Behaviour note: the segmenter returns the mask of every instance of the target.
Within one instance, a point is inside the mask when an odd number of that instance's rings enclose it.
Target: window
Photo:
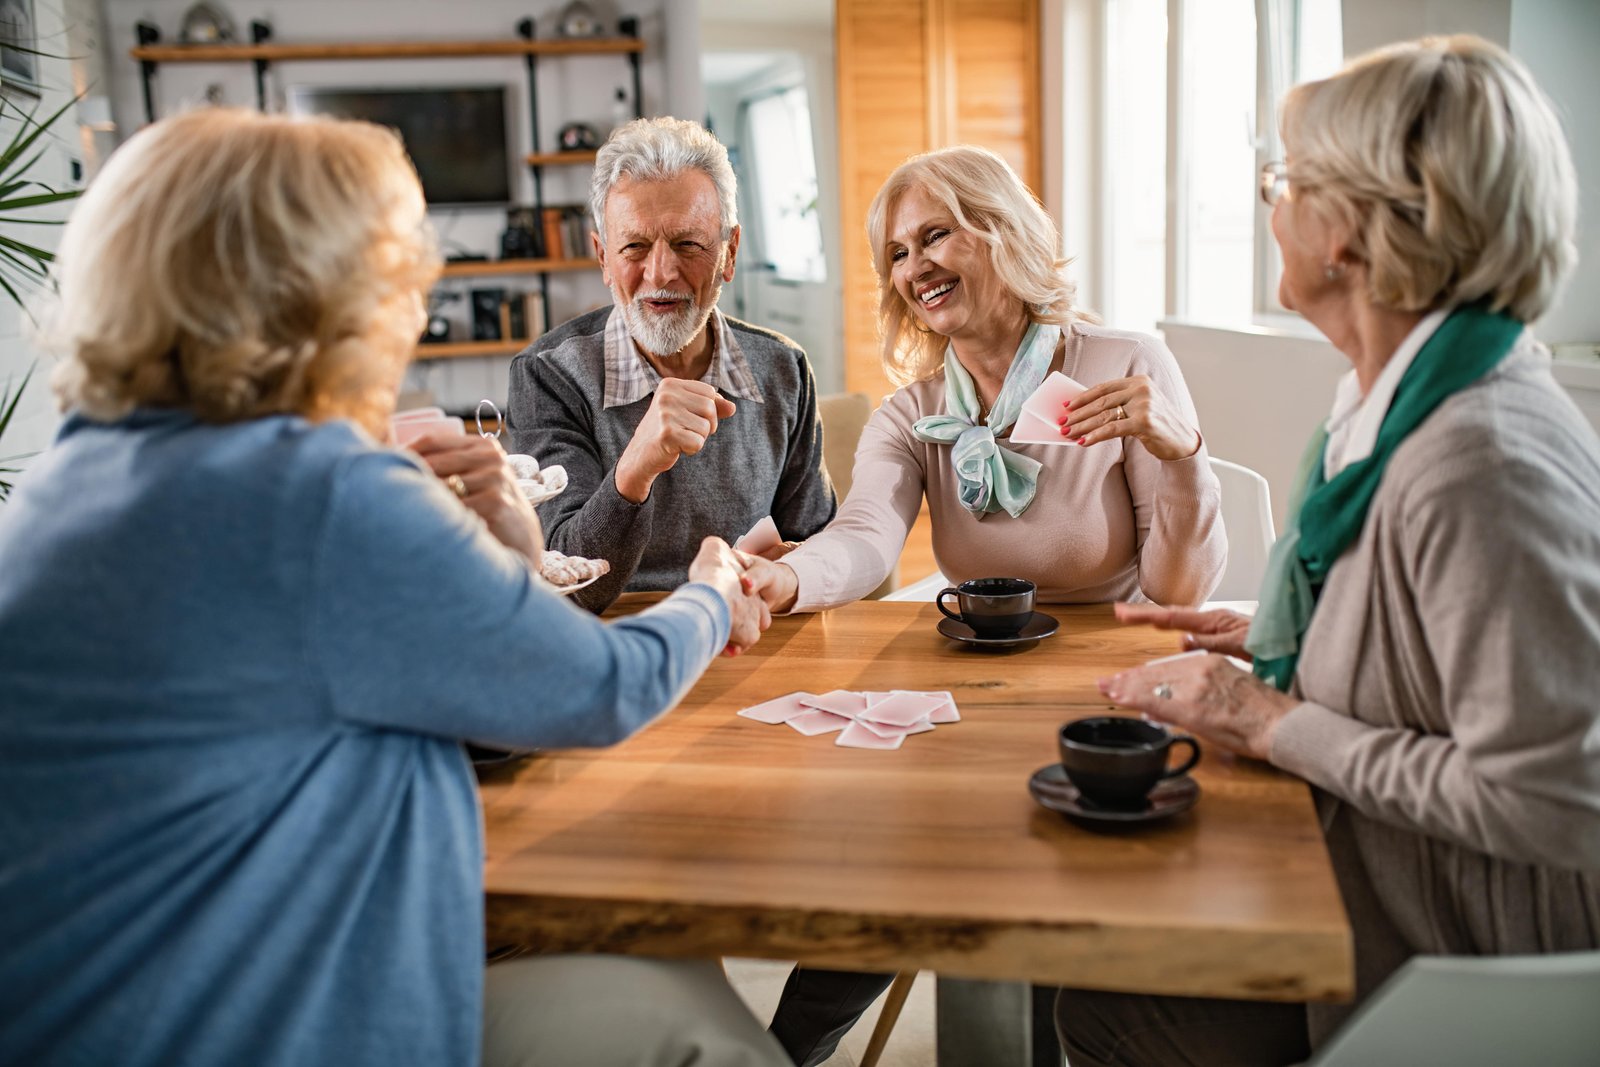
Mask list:
[[[807,91],[803,86],[795,86],[748,100],[745,120],[749,136],[758,220],[759,254],[778,277],[797,281],[820,282],[827,280],[817,210],[818,187]]]
[[[1255,189],[1260,164],[1283,156],[1276,129],[1276,102],[1292,83],[1332,74],[1342,62],[1341,0],[1100,0],[1103,13],[1102,197],[1103,309],[1110,325],[1149,332],[1166,315],[1220,325],[1244,325],[1281,310],[1275,297],[1280,261]]]

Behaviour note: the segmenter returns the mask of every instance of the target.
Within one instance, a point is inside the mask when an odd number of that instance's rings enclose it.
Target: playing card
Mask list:
[[[849,718],[818,709],[812,709],[787,720],[787,725],[804,735],[811,736],[844,729],[856,725]]]
[[[941,725],[960,721],[960,716],[954,700],[953,694],[947,691],[916,691],[915,695],[934,699],[939,703],[928,715],[928,722],[934,725]]]
[[[860,722],[854,722],[845,728],[839,735],[835,742],[837,746],[870,749],[890,750],[898,749],[903,742],[906,733],[902,732],[890,737],[882,737]]]
[[[1048,422],[1036,415],[1024,410],[1012,426],[1009,438],[1010,443],[1019,444],[1065,445],[1076,443],[1073,439],[1061,434],[1061,426]]]
[[[738,711],[737,715],[768,724],[777,724],[786,722],[811,710],[808,706],[802,703],[802,698],[810,698],[814,695],[807,693],[796,693],[766,701],[757,705]]]
[[[856,723],[866,728],[882,738],[904,737],[913,734],[930,731],[936,728],[926,719],[907,725],[891,725],[874,722],[864,717],[855,720]]]
[[[802,702],[810,707],[825,710],[844,717],[852,718],[867,710],[867,701],[863,693],[841,690],[835,690],[825,694],[805,698]]]
[[[1145,667],[1196,657],[1208,655],[1209,651],[1202,649],[1197,649],[1146,661]]]
[[[446,417],[444,410],[437,406],[411,409],[394,413],[391,417],[391,423],[416,419],[438,419]]]
[[[417,419],[403,421],[391,424],[391,432],[395,445],[404,446],[428,434],[441,433],[460,435],[465,432],[463,420],[458,417],[446,417],[431,420]]]
[[[861,719],[889,726],[906,727],[930,717],[932,712],[949,702],[944,694],[932,695],[914,692],[895,692],[889,697],[868,707],[861,715]]]
[[[755,555],[781,544],[783,540],[770,514],[762,518],[744,535],[737,540],[733,547],[741,551]]]
[[[1022,404],[1022,411],[1034,415],[1047,424],[1059,427],[1057,420],[1066,413],[1064,405],[1085,391],[1086,387],[1060,372],[1052,372]]]

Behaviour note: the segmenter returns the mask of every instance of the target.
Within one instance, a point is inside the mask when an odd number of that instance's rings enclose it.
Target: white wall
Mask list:
[[[417,0],[275,0],[264,6],[223,5],[238,20],[240,36],[247,36],[250,16],[267,18],[277,40],[285,42],[475,39],[512,39],[519,19],[533,15],[540,39],[558,37],[556,22],[566,0],[473,0],[469,3]],[[461,59],[326,61],[274,64],[268,77],[272,108],[280,107],[285,85],[338,86],[506,85],[513,160],[532,150],[527,85],[521,56]],[[624,5],[591,0],[591,5],[613,33],[619,15],[637,16],[646,47],[642,59],[643,110],[648,116],[688,108],[687,114],[700,115],[697,6],[694,0],[628,0]],[[631,70],[622,56],[540,57],[538,69],[540,151],[554,151],[556,131],[568,121],[587,122],[605,135],[611,125],[611,106],[618,86],[631,91]],[[154,21],[166,42],[174,42],[191,0],[106,0],[111,58],[111,110],[122,137],[144,124],[139,67],[128,55],[138,21]],[[158,69],[156,99],[161,115],[204,101],[207,86],[217,86],[226,104],[255,107],[254,75],[250,64],[170,64]],[[505,401],[507,358],[441,360],[415,365],[408,386],[431,389],[447,407],[469,407],[482,397]],[[496,256],[505,212],[494,208],[465,208],[432,214],[445,250]],[[611,300],[597,272],[569,272],[550,276],[552,321],[556,323]],[[586,203],[589,167],[546,167],[544,182],[546,204]],[[448,289],[465,293],[472,288],[535,289],[537,277],[445,282]],[[455,337],[470,336],[468,301],[464,298],[441,309],[458,323]],[[514,165],[514,193],[523,203],[532,201],[532,180],[527,168]]]
[[[1600,238],[1600,121],[1595,110],[1600,101],[1600,3],[1595,0],[1516,0],[1511,9],[1510,49],[1531,67],[1535,77],[1559,110],[1573,154],[1581,186],[1578,234],[1579,264],[1562,300],[1538,324],[1539,335],[1548,343],[1589,342],[1600,344]]]
[[[31,319],[5,295],[0,293],[0,383],[18,383],[31,365],[37,368],[4,438],[0,438],[0,458],[37,451],[48,445],[60,422],[48,384],[51,367],[31,335]],[[47,136],[47,150],[42,160],[28,173],[56,189],[71,188],[71,161],[82,158],[70,114],[59,123],[60,135]],[[38,57],[42,93],[37,102],[26,96],[11,95],[8,99],[26,109],[37,103],[39,119],[45,118],[72,97],[72,65],[64,58]],[[69,54],[63,9],[52,3],[36,3],[35,10],[41,51]],[[40,248],[55,249],[59,239],[60,227],[26,225],[7,232]],[[8,143],[21,122],[8,105],[0,122],[0,143]],[[63,218],[67,208],[40,209],[30,213],[39,218]]]

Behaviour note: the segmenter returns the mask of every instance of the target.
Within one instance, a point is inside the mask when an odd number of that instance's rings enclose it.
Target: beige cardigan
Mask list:
[[[911,427],[922,416],[945,412],[945,385],[942,375],[905,387],[886,399],[866,426],[856,453],[852,490],[832,523],[783,559],[800,578],[796,611],[814,611],[859,599],[878,586],[894,566],[926,494],[930,513],[934,554],[941,572],[954,582],[985,576],[1014,576],[1035,581],[1040,602],[1103,602],[1145,599],[1168,604],[1195,604],[1205,599],[1220,578],[1226,556],[1226,538],[1220,515],[1220,488],[1203,447],[1188,459],[1162,463],[1135,440],[1125,438],[1088,447],[1001,444],[1042,463],[1035,500],[1019,519],[1001,512],[978,516],[961,507],[948,447],[916,440]],[[1066,330],[1062,371],[1085,386],[1132,375],[1147,375],[1191,425],[1199,425],[1190,396],[1171,352],[1155,337],[1075,323]]]
[[[1325,833],[1355,933],[1358,999],[1366,996],[1412,954],[1505,955],[1600,948],[1600,440],[1550,374],[1547,354],[1526,336],[1516,351],[1483,381],[1448,400],[1400,446],[1390,463],[1357,543],[1333,567],[1306,639],[1295,686],[1304,702],[1290,712],[1274,734],[1272,761],[1316,785]],[[1313,1035],[1325,1036],[1349,1010],[1312,1006]]]

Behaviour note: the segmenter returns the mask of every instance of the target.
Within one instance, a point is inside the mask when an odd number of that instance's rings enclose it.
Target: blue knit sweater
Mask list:
[[[548,592],[412,458],[378,448],[353,425],[274,417],[231,426],[204,426],[179,413],[141,412],[110,426],[72,418],[0,514],[0,1064],[477,1065],[482,981],[482,844],[476,789],[461,739],[505,746],[600,746],[622,739],[674,704],[728,639],[727,608],[709,586],[689,585],[655,609],[607,626]]]

